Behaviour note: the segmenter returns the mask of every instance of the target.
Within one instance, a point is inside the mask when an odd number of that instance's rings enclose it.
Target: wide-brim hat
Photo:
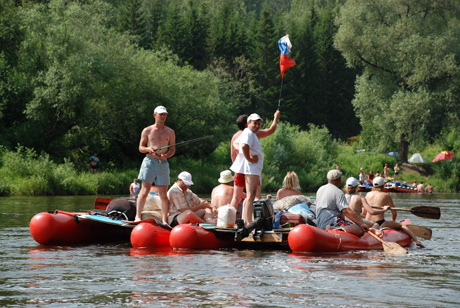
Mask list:
[[[218,182],[223,183],[228,183],[232,181],[233,181],[234,177],[233,178],[232,174],[230,170],[225,170],[220,173],[220,179],[219,177]]]

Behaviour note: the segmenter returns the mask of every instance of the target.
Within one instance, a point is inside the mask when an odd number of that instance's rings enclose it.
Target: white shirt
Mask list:
[[[263,167],[263,162],[264,158],[263,151],[261,144],[256,134],[249,129],[250,128],[245,128],[241,135],[237,138],[235,142],[239,143],[239,152],[235,160],[230,169],[236,173],[239,173],[251,175],[261,175]],[[250,153],[252,156],[257,155],[258,157],[258,163],[250,163],[245,157],[242,150],[242,147],[246,143],[250,149]]]
[[[322,186],[318,190],[316,194],[316,206],[317,226],[322,229],[325,229],[327,225],[329,225],[334,222],[339,215],[345,218],[341,211],[345,208],[348,208],[348,204],[345,197],[344,193],[338,188],[334,185],[330,183],[327,184]]]

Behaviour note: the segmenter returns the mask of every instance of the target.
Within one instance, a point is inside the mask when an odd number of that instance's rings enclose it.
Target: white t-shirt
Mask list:
[[[257,135],[248,128],[245,128],[241,135],[237,138],[235,142],[239,143],[239,152],[235,160],[230,169],[236,173],[239,173],[253,175],[261,175],[263,167],[263,161],[264,159],[263,150]],[[244,156],[242,149],[243,144],[249,145],[251,155],[258,155],[258,163],[250,163]]]
[[[341,212],[344,208],[348,208],[348,204],[345,197],[344,193],[336,186],[330,183],[322,186],[317,190],[316,196],[316,212],[317,226],[322,229],[326,229],[326,226],[330,225],[335,221],[337,216],[341,215],[344,219],[345,217]]]

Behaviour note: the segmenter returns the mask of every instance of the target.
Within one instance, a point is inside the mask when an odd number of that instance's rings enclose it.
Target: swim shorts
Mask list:
[[[235,173],[234,180],[234,185],[237,186],[241,187],[245,187],[245,175],[241,173]],[[262,176],[259,176],[260,182],[259,184],[261,187],[262,183]]]
[[[330,225],[333,227],[340,227],[344,226],[351,225],[353,224],[349,221],[347,221],[341,216],[337,216],[335,221]]]
[[[241,173],[235,173],[234,180],[234,185],[237,186],[241,187],[245,187],[245,175]]]
[[[138,177],[139,181],[144,181],[151,184],[154,183],[158,186],[166,186],[170,184],[170,175],[169,164],[167,160],[160,160],[153,158],[149,156],[146,156],[143,161],[140,170]]]

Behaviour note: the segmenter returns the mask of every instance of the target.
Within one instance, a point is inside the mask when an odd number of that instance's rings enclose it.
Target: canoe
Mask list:
[[[115,242],[125,242],[129,243],[132,231],[135,226],[141,223],[152,224],[161,229],[166,229],[169,236],[169,226],[160,227],[159,223],[154,219],[147,219],[140,222],[131,222],[113,219],[102,215],[96,215],[91,211],[87,213],[79,212],[69,212],[57,210],[53,212],[44,212],[34,215],[30,222],[30,232],[35,241],[42,245],[54,245],[58,246],[69,245],[93,244],[97,243],[101,244]],[[164,243],[164,239],[160,236],[159,244]]]
[[[364,250],[383,250],[382,243],[367,233],[363,236],[359,237],[343,231],[335,230],[325,230],[309,225],[304,224],[297,226],[290,231],[288,241],[290,249],[294,252],[317,253],[323,253],[340,252]],[[382,239],[385,241],[398,243],[401,247],[407,247],[411,245],[412,241],[408,234],[391,229],[383,229],[384,235]]]

